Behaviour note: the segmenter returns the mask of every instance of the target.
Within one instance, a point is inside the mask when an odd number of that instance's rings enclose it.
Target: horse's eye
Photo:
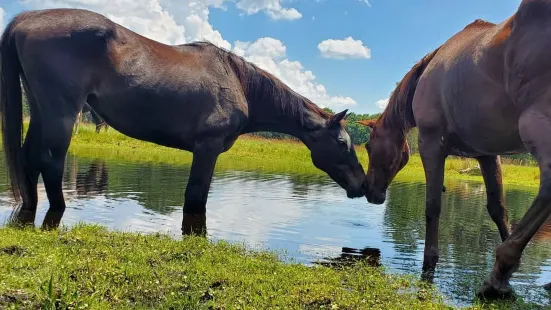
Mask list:
[[[338,139],[338,142],[341,147],[348,148],[348,146],[346,142],[347,141],[345,141],[342,139]]]

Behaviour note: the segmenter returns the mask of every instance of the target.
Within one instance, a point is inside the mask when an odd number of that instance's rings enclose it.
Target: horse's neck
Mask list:
[[[402,143],[406,140],[407,135],[415,126],[410,125],[406,122],[390,122],[381,118],[380,124],[381,130],[391,135],[397,142]]]
[[[283,112],[282,107],[275,105],[271,105],[263,103],[259,103],[258,106],[251,107],[250,113],[249,125],[246,131],[250,132],[265,131],[277,132],[291,135],[301,139],[310,131],[320,128],[325,124],[326,120],[321,116],[306,105],[303,112],[291,113]]]

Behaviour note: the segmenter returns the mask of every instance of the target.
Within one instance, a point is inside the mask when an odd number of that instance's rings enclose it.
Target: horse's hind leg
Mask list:
[[[42,126],[41,137],[41,146],[38,152],[40,159],[40,170],[49,202],[49,208],[43,221],[42,227],[47,229],[58,227],[66,207],[62,190],[62,183],[64,167],[67,152],[70,142],[75,121],[77,116],[82,109],[84,99],[79,98],[78,94],[52,92],[52,89],[63,89],[63,85],[45,86],[41,82],[31,86],[37,100],[36,104],[40,106],[42,122],[48,125]]]
[[[512,291],[509,281],[513,273],[518,269],[522,253],[527,244],[551,213],[551,141],[547,133],[551,132],[551,112],[547,103],[533,105],[527,110],[523,112],[519,120],[519,129],[520,135],[526,147],[534,156],[538,162],[540,170],[540,185],[538,194],[527,212],[510,235],[496,250],[496,260],[490,278],[484,282],[483,288],[479,291],[479,296],[487,298],[505,297],[510,295]]]
[[[12,222],[17,225],[30,225],[34,224],[36,213],[38,199],[37,192],[37,185],[40,172],[40,144],[41,142],[39,125],[36,120],[31,120],[22,149],[24,166],[25,182],[27,182],[27,188],[30,192],[23,196],[23,204],[12,216]]]
[[[509,236],[509,231],[507,225],[508,219],[507,210],[504,201],[502,181],[501,164],[499,156],[484,156],[476,158],[480,165],[486,188],[487,200],[487,209],[490,216],[495,223],[499,231],[502,242]]]
[[[58,227],[66,207],[64,197],[62,190],[62,182],[65,160],[71,137],[72,129],[74,122],[74,116],[66,115],[51,122],[44,134],[44,140],[45,144],[42,149],[41,171],[44,184],[50,205],[43,222],[43,228],[47,229]]]

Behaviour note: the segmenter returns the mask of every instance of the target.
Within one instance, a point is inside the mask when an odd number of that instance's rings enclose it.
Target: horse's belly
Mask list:
[[[194,134],[197,124],[198,117],[193,118],[193,113],[183,108],[183,105],[167,100],[152,98],[147,98],[151,100],[129,100],[129,97],[124,98],[117,96],[112,98],[101,98],[96,102],[92,106],[106,121],[111,127],[127,136],[137,139],[154,143],[165,146],[186,150],[191,150],[193,143]]]
[[[474,157],[484,155],[505,155],[522,153],[526,151],[518,131],[518,127],[515,123],[507,128],[501,125],[497,125],[493,126],[489,121],[480,120],[478,124],[464,130],[453,130],[448,135],[448,149],[450,154],[459,156]]]

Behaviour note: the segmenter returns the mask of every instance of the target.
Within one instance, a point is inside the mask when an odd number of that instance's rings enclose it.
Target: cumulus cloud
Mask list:
[[[331,39],[325,40],[318,44],[318,49],[323,57],[328,58],[340,59],[355,58],[362,58],[367,59],[371,58],[371,50],[363,44],[362,40],[356,40],[351,37],[348,37],[342,40]]]
[[[321,107],[328,107],[335,110],[343,109],[352,106],[356,105],[356,101],[350,97],[340,96],[330,96],[324,86],[315,81],[315,76],[310,70],[306,70],[300,62],[290,60],[285,58],[286,46],[280,41],[273,38],[265,37],[253,42],[243,42],[239,41],[235,42],[234,52],[263,69],[273,74],[298,93],[308,98]]]
[[[4,30],[4,26],[5,20],[4,21],[5,13],[4,8],[0,7],[0,31],[3,31]]]
[[[279,78],[294,90],[321,106],[333,109],[340,109],[356,105],[354,99],[344,96],[330,96],[322,84],[317,83],[315,75],[310,71],[305,69],[300,62],[290,60],[285,58],[287,47],[279,40],[267,37],[261,38],[253,42],[236,41],[233,45],[224,39],[221,33],[209,23],[209,7],[223,8],[227,0],[21,0],[24,5],[34,9],[60,7],[71,7],[88,9],[102,14],[128,28],[154,40],[169,44],[180,44],[200,40],[207,40],[219,46],[230,50],[256,64]],[[269,15],[288,14],[289,10],[281,6],[280,1],[270,0],[239,0],[236,5],[250,15],[263,10]]]
[[[381,99],[376,102],[376,104],[380,109],[384,110],[388,104],[389,100],[389,98],[384,98],[386,99]]]
[[[249,15],[257,13],[260,11],[264,11],[267,15],[273,19],[277,20],[282,19],[289,20],[293,20],[302,18],[302,14],[297,10],[293,8],[284,8],[281,4],[281,0],[239,0],[236,4],[238,8],[245,12],[245,13]]]
[[[71,7],[88,9],[103,14],[118,23],[149,38],[168,44],[181,44],[187,42],[201,40],[207,40],[219,46],[230,49],[232,44],[222,38],[221,33],[213,28],[208,21],[209,13],[209,7],[221,7],[225,0],[204,0],[200,1],[190,0],[22,0],[27,7],[36,8]]]

